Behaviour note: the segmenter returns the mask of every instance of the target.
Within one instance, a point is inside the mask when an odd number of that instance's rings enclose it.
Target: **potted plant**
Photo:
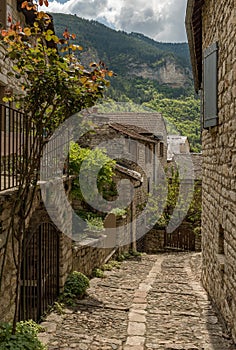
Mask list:
[[[87,232],[89,237],[93,237],[95,238],[103,236],[103,233],[105,230],[102,218],[100,217],[94,217],[90,215],[89,214],[86,220],[87,228],[84,230]]]
[[[109,212],[116,215],[116,217],[122,217],[124,220],[125,216],[126,218],[127,210],[123,208],[120,208],[116,207],[118,208],[114,208]]]

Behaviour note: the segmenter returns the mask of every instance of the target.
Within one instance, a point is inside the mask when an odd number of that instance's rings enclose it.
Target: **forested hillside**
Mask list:
[[[128,34],[122,31],[116,31],[101,24],[95,21],[86,20],[73,15],[57,14],[53,14],[56,32],[60,37],[66,28],[72,33],[76,34],[75,44],[80,44],[84,49],[79,53],[82,63],[87,65],[92,61],[102,61],[118,75],[111,78],[111,85],[108,91],[108,97],[116,101],[131,101],[138,104],[144,104],[160,112],[162,112],[166,119],[175,124],[176,129],[182,134],[189,137],[193,151],[200,151],[200,120],[199,101],[194,96],[193,82],[190,61],[189,52],[187,43],[167,43],[157,42],[139,33],[132,33]]]

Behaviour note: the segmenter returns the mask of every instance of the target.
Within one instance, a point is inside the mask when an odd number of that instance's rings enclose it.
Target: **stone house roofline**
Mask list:
[[[154,144],[158,142],[158,140],[153,138],[151,137],[144,136],[141,134],[135,131],[133,127],[129,125],[117,123],[110,123],[109,126],[111,128],[136,140],[144,141],[150,143],[154,143]]]
[[[185,143],[188,138],[187,136],[173,135],[169,135],[168,134],[167,139],[169,142],[178,143]]]
[[[189,45],[191,62],[192,66],[194,80],[194,84],[196,92],[198,92],[201,86],[202,78],[202,8],[205,0],[188,0],[186,12],[185,23],[188,40]]]
[[[138,172],[128,168],[123,165],[121,165],[117,163],[116,164],[115,169],[119,172],[124,174],[134,179],[134,180],[141,181],[139,182],[143,183],[143,176]]]
[[[132,129],[136,128],[140,128],[144,131],[134,130],[137,132],[146,136],[153,135],[153,139],[154,138],[161,140],[166,144],[167,142],[167,132],[165,120],[161,114],[157,112],[119,112],[106,113],[94,113],[89,117],[98,124],[100,124],[99,120],[100,118],[108,120],[111,124],[116,123],[124,125],[128,125],[129,129],[132,128]]]

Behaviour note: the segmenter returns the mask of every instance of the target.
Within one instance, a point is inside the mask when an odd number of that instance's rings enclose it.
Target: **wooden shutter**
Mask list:
[[[217,99],[218,91],[218,58],[217,60],[218,52],[218,47],[217,43],[214,43],[204,51],[204,63],[203,61],[204,69],[204,74],[203,78],[204,84],[204,88],[203,92],[204,102],[203,100],[204,105],[203,128],[207,128],[215,126],[218,124],[218,97]]]

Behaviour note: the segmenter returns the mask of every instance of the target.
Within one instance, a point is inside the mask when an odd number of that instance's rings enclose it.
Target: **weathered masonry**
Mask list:
[[[195,83],[195,89],[202,94],[202,115],[203,173],[202,187],[203,193],[202,236],[203,262],[202,280],[205,287],[221,312],[236,342],[236,205],[236,78],[236,5],[235,0],[189,0],[187,6],[186,23]]]

